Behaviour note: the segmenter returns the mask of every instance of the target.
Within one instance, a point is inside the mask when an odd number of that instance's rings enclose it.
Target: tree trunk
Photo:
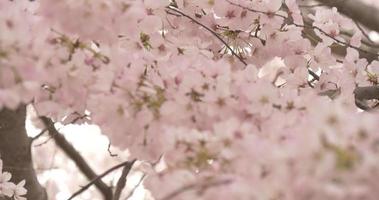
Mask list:
[[[4,166],[3,170],[12,173],[12,179],[10,180],[16,184],[25,179],[27,192],[26,198],[29,200],[47,200],[47,195],[45,190],[38,182],[33,165],[31,154],[31,139],[27,136],[25,127],[26,111],[26,106],[22,105],[16,110],[3,109],[0,113],[0,156],[3,161]],[[2,197],[0,200],[4,200]]]

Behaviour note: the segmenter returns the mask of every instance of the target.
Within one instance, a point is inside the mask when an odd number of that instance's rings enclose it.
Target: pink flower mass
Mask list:
[[[0,0],[0,110],[11,112],[25,106],[32,107],[36,115],[33,123],[42,130],[47,129],[52,138],[59,144],[58,131],[54,134],[54,126],[48,126],[46,119],[60,124],[96,124],[110,141],[109,147],[120,149],[139,161],[134,170],[144,172],[143,185],[151,194],[149,198],[159,200],[354,200],[379,200],[379,115],[377,111],[379,96],[379,44],[370,36],[378,30],[341,10],[338,2],[332,5],[324,1],[282,0],[36,0]],[[10,166],[6,158],[7,151],[0,143],[0,200],[7,198],[37,200],[54,199],[59,192],[45,185],[48,197],[31,196],[35,187],[29,177],[10,179],[20,171],[1,171],[25,166]],[[119,184],[109,187],[111,194],[100,191],[106,200],[122,199],[127,193],[118,194]],[[35,153],[35,167],[40,165],[47,153]],[[7,140],[1,134],[2,118],[0,113],[0,140]],[[97,199],[99,194],[95,197],[80,197],[84,199]],[[71,183],[79,188],[83,182]],[[86,141],[91,142],[91,135],[87,135]],[[98,151],[107,151],[102,146]]]

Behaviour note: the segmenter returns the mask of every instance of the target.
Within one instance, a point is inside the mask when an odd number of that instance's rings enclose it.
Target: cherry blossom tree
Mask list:
[[[39,182],[35,166],[44,164],[47,153],[37,149],[33,144],[45,135],[53,141],[88,180],[88,184],[71,183],[80,188],[67,199],[76,199],[85,191],[95,187],[105,200],[129,199],[125,189],[130,171],[142,171],[142,183],[154,199],[161,200],[271,199],[292,200],[310,199],[357,200],[375,200],[379,195],[379,131],[377,107],[379,98],[379,45],[372,36],[379,32],[379,9],[375,1],[339,0],[332,1],[276,0],[65,0],[58,1],[43,0],[1,0],[0,8],[0,199],[29,200],[55,199],[56,191]],[[130,152],[130,156],[102,172],[96,172],[85,157],[61,134],[58,124],[65,126],[72,124],[95,124],[109,139],[109,155],[101,157],[104,161],[113,156],[110,147]],[[42,131],[34,137],[27,136],[25,126],[28,108],[33,124]],[[103,178],[116,171],[120,172],[117,181],[112,185]]]

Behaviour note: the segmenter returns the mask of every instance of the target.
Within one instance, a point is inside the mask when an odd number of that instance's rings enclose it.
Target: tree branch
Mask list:
[[[91,180],[88,184],[84,186],[79,190],[72,195],[72,196],[67,199],[70,200],[72,199],[86,190],[92,185],[95,184],[102,178],[110,173],[115,170],[122,167],[126,167],[130,169],[135,162],[137,160],[135,159],[131,161],[126,161],[115,166],[109,169],[100,175]]]
[[[126,178],[130,171],[132,166],[132,164],[128,164],[130,165],[125,165],[122,171],[122,173],[116,185],[116,188],[113,196],[113,200],[119,200],[121,195],[121,193],[124,188],[126,184]]]
[[[354,91],[355,99],[355,103],[358,108],[368,111],[373,109],[376,106],[369,106],[367,103],[368,100],[379,100],[379,86],[368,86],[364,87],[357,87]]]
[[[375,99],[379,99],[379,86],[367,86],[365,87],[357,87],[354,91],[355,97],[361,100],[368,100]]]
[[[133,195],[138,187],[140,186],[144,179],[147,175],[145,174],[144,173],[136,185],[134,186],[126,197],[125,200],[128,200],[132,195],[133,197]]]
[[[46,134],[44,133],[48,130],[47,129],[43,129],[41,132],[32,138],[31,137],[31,142],[33,142],[39,138],[44,134]]]
[[[354,46],[346,42],[334,37],[330,35],[326,32],[320,28],[316,26],[314,26],[310,24],[305,23],[305,25],[299,24],[289,21],[288,25],[292,25],[296,27],[297,27],[314,31],[315,30],[319,31],[319,32],[333,40],[334,40],[334,42],[346,48],[349,47],[354,49],[364,54],[369,54],[369,55],[374,57],[374,59],[377,59],[379,55],[379,53],[370,51],[356,46]],[[283,18],[285,21],[287,18],[286,16],[274,13],[274,14],[266,12],[260,11],[255,10],[241,5],[237,3],[232,2],[229,0],[225,0],[227,1],[232,5],[242,8],[254,13],[258,13],[268,15],[272,15]],[[326,0],[328,1],[330,0]]]
[[[227,42],[226,42],[214,31],[208,27],[198,21],[192,17],[186,14],[180,10],[172,6],[168,6],[167,9],[176,13],[191,20],[193,22],[204,28],[217,38],[218,40],[222,42],[225,46],[232,54],[234,56],[242,63],[246,66],[247,66],[247,64],[242,57],[237,54],[231,47]]]
[[[45,126],[48,131],[50,136],[54,139],[56,143],[65,153],[68,157],[72,159],[82,173],[86,176],[88,180],[92,180],[98,177],[98,176],[76,149],[73,146],[73,145],[68,142],[63,135],[59,133],[57,129],[55,128],[54,123],[50,118],[44,117],[40,117]],[[93,183],[103,195],[106,200],[111,200],[112,198],[112,189],[100,179],[98,179]]]
[[[339,12],[362,24],[368,28],[373,30],[379,32],[379,9],[375,7],[358,0],[345,0],[341,1],[329,0],[316,0],[328,6],[337,8]]]

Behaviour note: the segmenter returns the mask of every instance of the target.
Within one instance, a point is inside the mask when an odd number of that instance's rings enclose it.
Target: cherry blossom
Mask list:
[[[5,196],[13,198],[15,200],[26,200],[26,198],[21,196],[24,196],[27,192],[27,191],[24,186],[25,186],[25,180],[22,181],[16,185],[14,183],[10,182],[12,175],[8,172],[3,171],[3,162],[0,158],[0,197],[3,196]]]
[[[25,195],[27,192],[27,191],[24,187],[26,182],[24,181],[26,180],[24,180],[20,182],[16,185],[14,185],[13,190],[13,195],[12,195],[15,200],[26,200],[26,198],[21,196]]]
[[[10,182],[9,182],[11,178],[11,174],[8,172],[3,172],[3,163],[1,159],[0,161],[0,169],[1,174],[0,181],[0,195],[4,195],[10,197],[13,195],[12,186],[13,184]]]
[[[377,99],[363,99],[369,106],[363,111],[356,90],[363,86],[374,87],[378,84],[379,69],[378,54],[367,47],[376,48],[357,24],[351,19],[340,14],[337,8],[300,6],[299,1],[291,0],[190,0],[101,0],[97,1],[79,0],[54,1],[42,0],[33,2],[9,1],[0,2],[0,109],[16,109],[21,105],[31,105],[35,110],[37,117],[47,117],[66,126],[71,123],[97,125],[115,148],[119,148],[144,163],[163,163],[164,167],[158,170],[155,164],[144,166],[147,176],[143,183],[154,199],[196,199],[203,200],[226,199],[373,199],[377,197],[378,164]],[[11,174],[3,170],[3,164],[0,160],[0,194],[17,200],[26,200],[28,181],[23,180],[16,184],[12,183]],[[41,158],[38,165],[45,166]]]

